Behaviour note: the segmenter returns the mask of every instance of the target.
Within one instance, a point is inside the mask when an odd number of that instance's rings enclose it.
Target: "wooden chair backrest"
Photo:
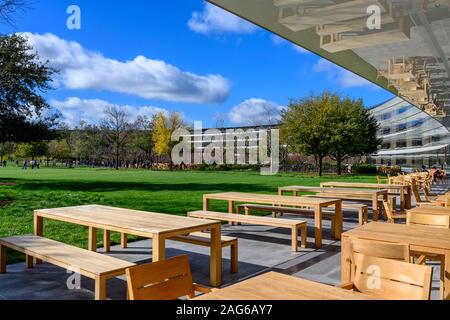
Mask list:
[[[450,228],[450,216],[446,215],[437,215],[421,213],[413,213],[409,212],[407,215],[407,224],[410,225],[418,225],[434,227],[439,228]]]
[[[378,298],[394,300],[430,300],[432,276],[433,269],[427,266],[417,265],[394,260],[386,259],[364,255],[359,255],[358,257],[356,274],[354,282],[355,290]]]
[[[422,202],[419,191],[418,185],[416,179],[411,179],[411,185],[414,198],[416,202],[417,203],[418,203]]]
[[[380,258],[396,260],[406,262],[410,262],[410,248],[408,244],[396,243],[391,243],[371,240],[361,239],[352,239],[351,244],[351,248],[353,256],[354,262],[356,265],[357,257],[361,254]]]
[[[189,259],[187,255],[177,257],[149,264],[142,265],[130,268],[126,270],[128,290],[130,300],[175,300],[181,297],[187,296],[192,297],[195,295],[191,271],[189,263]]]

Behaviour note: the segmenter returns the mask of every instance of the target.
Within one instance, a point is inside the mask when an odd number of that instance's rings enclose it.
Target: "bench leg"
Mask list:
[[[124,250],[125,249],[128,247],[128,241],[127,234],[123,233],[121,233],[121,246]]]
[[[235,202],[233,201],[229,201],[228,208],[228,213],[232,214],[235,213]],[[229,225],[234,226],[235,224],[235,223],[231,221],[230,220]]]
[[[89,237],[88,250],[91,251],[96,252],[97,250],[97,229],[92,227],[89,227]]]
[[[336,238],[336,215],[333,215],[331,221],[331,227],[332,237],[335,238]]]
[[[237,242],[235,243],[233,243],[230,247],[231,252],[230,253],[231,261],[231,265],[230,267],[231,273],[238,273],[238,246]]]
[[[291,248],[292,252],[297,252],[298,250],[298,226],[296,226],[292,228],[292,233]]]
[[[97,276],[95,279],[95,300],[106,300],[106,278],[103,276]]]
[[[2,245],[0,245],[0,273],[6,273],[6,247]]]
[[[300,226],[301,230],[301,247],[305,249],[307,248],[307,225],[305,224]]]
[[[322,209],[320,206],[315,208],[315,244],[316,248],[321,249],[322,247],[322,217],[323,219],[322,213]]]
[[[363,209],[364,215],[364,223],[367,224],[369,223],[369,211],[367,207]]]
[[[104,230],[104,235],[103,233],[104,239],[103,238],[104,247],[104,251],[105,253],[109,253],[110,251],[110,231],[108,230]]]
[[[26,255],[26,265],[28,269],[30,269],[34,267],[34,258],[32,256]]]

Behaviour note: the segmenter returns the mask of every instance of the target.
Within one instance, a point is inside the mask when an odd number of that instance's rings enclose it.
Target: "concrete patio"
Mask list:
[[[239,238],[239,274],[230,274],[229,248],[225,248],[223,252],[223,285],[226,286],[268,271],[275,271],[331,285],[340,285],[340,242],[331,239],[330,221],[324,220],[324,247],[319,250],[314,248],[314,238],[313,219],[304,217],[308,224],[308,249],[302,249],[296,253],[290,252],[290,232],[284,229],[256,226],[234,226],[224,225],[222,234]],[[0,300],[94,300],[94,281],[83,277],[80,290],[69,290],[66,283],[70,275],[64,270],[48,264],[39,265],[32,269],[27,269],[23,263],[9,265],[7,274],[0,275]],[[202,247],[171,241],[167,241],[167,257],[189,254],[194,281],[205,285],[209,285],[209,249]],[[119,246],[112,247],[110,255],[128,261],[140,263],[146,263],[151,261],[151,240],[131,242],[128,249],[123,249]],[[126,299],[126,283],[123,278],[117,278],[108,282],[108,298],[121,300]],[[357,213],[345,212],[344,232],[358,227]],[[439,299],[439,264],[432,264],[434,270],[432,299]],[[433,192],[445,192],[448,188],[439,188]],[[285,218],[299,218],[299,216],[289,216]]]

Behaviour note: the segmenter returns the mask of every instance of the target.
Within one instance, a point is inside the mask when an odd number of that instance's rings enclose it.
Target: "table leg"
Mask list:
[[[406,197],[406,202],[405,200],[406,209],[411,209],[412,207],[412,188],[410,187],[407,188]]]
[[[34,216],[34,235],[42,237],[43,236],[44,228],[44,221],[43,217],[39,216],[35,213]],[[35,259],[35,263],[38,264],[42,264],[42,260],[38,259]]]
[[[161,261],[165,259],[165,240],[162,236],[156,235],[152,238],[152,258],[153,262],[156,262]]]
[[[400,193],[400,203],[401,211],[404,211],[406,206],[405,200],[406,200],[405,192],[404,188],[401,188]]]
[[[279,196],[283,196],[283,191],[284,190],[280,189],[279,188],[278,193]]]
[[[96,252],[97,250],[97,229],[92,227],[89,227],[89,237],[88,250],[91,251]]]
[[[28,269],[30,269],[34,267],[34,258],[32,256],[26,255],[26,265]]]
[[[95,279],[95,300],[106,300],[106,278],[103,276],[97,276]]]
[[[211,244],[210,251],[211,249],[210,256],[210,285],[214,287],[220,287],[222,283],[222,259],[221,236],[221,225],[218,223],[216,227],[211,228]]]
[[[340,240],[343,232],[343,218],[342,201],[339,201],[339,202],[335,204],[335,220],[336,218],[335,228],[336,228],[334,236],[336,240]]]
[[[379,217],[378,199],[378,195],[373,195],[372,199],[373,217],[373,221],[378,221]]]
[[[323,216],[322,211],[322,207],[320,206],[316,206],[315,211],[315,246],[320,249],[321,247],[322,249],[322,220]]]
[[[347,236],[343,235],[342,237],[341,248],[341,283],[343,284],[350,283],[352,280],[352,275],[351,268],[352,270],[351,257],[351,245],[350,238]]]
[[[104,251],[105,253],[109,253],[110,251],[110,231],[108,230],[104,230],[104,235],[103,233],[104,239],[103,238],[104,247]]]
[[[124,233],[121,233],[121,246],[124,250],[125,249],[128,247],[128,235]]]
[[[228,213],[232,214],[235,213],[235,202],[230,200],[228,204]],[[228,223],[232,226],[234,226],[235,225],[233,221],[232,223],[231,221]]]
[[[209,200],[205,195],[203,198],[203,210],[205,211],[209,211]]]
[[[6,273],[6,247],[2,245],[0,245],[0,273]]]

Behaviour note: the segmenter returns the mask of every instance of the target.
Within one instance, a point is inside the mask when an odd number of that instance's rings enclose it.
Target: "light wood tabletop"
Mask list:
[[[203,197],[203,210],[208,212],[211,200],[217,200],[228,201],[228,213],[235,213],[235,202],[243,202],[259,204],[265,204],[275,206],[281,206],[304,207],[314,209],[315,225],[315,245],[318,249],[322,247],[322,234],[323,208],[334,206],[335,210],[336,228],[334,234],[338,241],[341,237],[343,226],[342,199],[325,199],[305,197],[296,197],[273,195],[232,192],[226,192],[228,193],[206,194]]]
[[[412,205],[411,201],[412,195],[412,189],[410,185],[396,184],[388,184],[366,183],[342,182],[325,182],[321,183],[321,187],[330,188],[351,188],[374,189],[389,189],[389,194],[393,195],[397,194],[400,196],[400,200],[401,210],[407,209],[411,209]]]
[[[379,241],[383,242],[409,244],[411,252],[419,252],[432,255],[435,254],[445,256],[445,272],[443,278],[441,278],[441,298],[446,299],[450,299],[450,229],[433,228],[428,226],[381,223],[374,222],[346,232],[342,236],[341,279],[343,283],[347,283],[352,280],[351,243],[351,238]]]
[[[216,221],[177,216],[173,215],[118,208],[96,205],[88,205],[85,206],[35,210],[34,215],[35,231],[35,235],[43,236],[44,228],[44,218],[59,221],[85,226],[89,228],[89,250],[93,251],[97,251],[97,229],[106,230],[105,235],[105,242],[109,243],[109,232],[118,232],[125,235],[129,234],[152,239],[152,257],[153,261],[165,260],[165,243],[168,238],[200,231],[211,230],[211,286],[221,286],[221,280],[222,251],[221,246],[221,223]]]
[[[242,300],[246,301],[255,300],[326,300],[375,300],[375,298],[368,295],[323,284],[295,277],[274,272],[270,272],[230,286],[196,298],[193,300]]]
[[[326,198],[331,197],[335,197],[342,200],[349,200],[357,202],[361,202],[372,201],[373,220],[378,220],[380,208],[379,207],[379,200],[388,201],[389,190],[385,189],[379,189],[373,190],[369,189],[347,188],[327,188],[323,187],[301,186],[287,186],[285,187],[280,187],[278,190],[279,195],[282,196],[286,193],[292,193],[293,196],[297,197],[300,192],[305,192],[318,193],[318,197]]]
[[[412,213],[418,213],[434,215],[450,215],[450,208],[446,207],[434,206],[420,206],[422,207],[417,207],[413,209],[407,211],[407,212]]]

